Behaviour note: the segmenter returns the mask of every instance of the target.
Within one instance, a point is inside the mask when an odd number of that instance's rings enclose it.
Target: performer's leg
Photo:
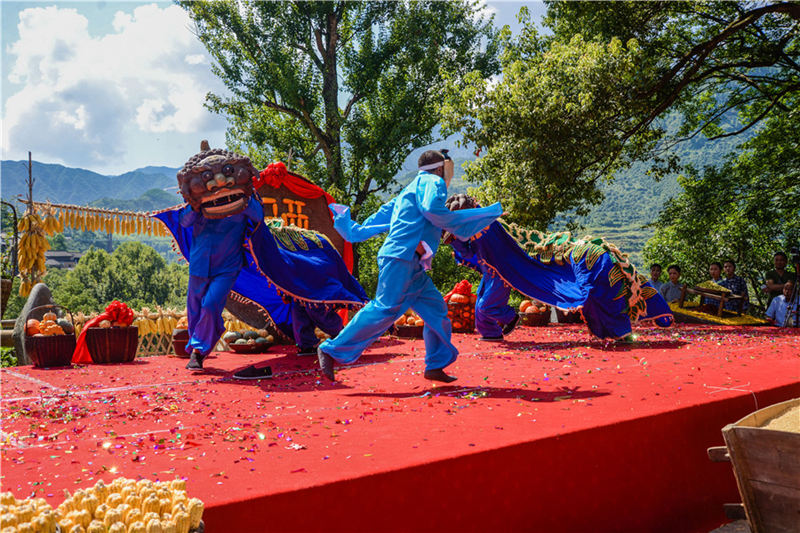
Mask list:
[[[316,346],[318,344],[318,340],[314,332],[314,324],[307,308],[295,301],[291,306],[291,317],[294,340],[298,348],[298,354],[309,355],[314,355]]]
[[[436,371],[443,375],[442,369],[454,362],[459,352],[451,342],[452,326],[447,314],[447,307],[440,292],[437,290],[430,277],[420,268],[420,271],[414,279],[415,284],[414,288],[415,297],[411,305],[424,322],[423,336],[426,350],[425,360],[426,368],[426,376],[430,379],[439,379],[429,377],[429,372]],[[456,378],[451,378],[444,381],[451,381]]]
[[[348,364],[358,359],[363,351],[392,325],[409,307],[406,297],[417,262],[382,257],[378,258],[379,274],[378,285],[375,298],[366,304],[340,332],[336,337],[323,341],[319,346],[319,351],[328,355],[338,362]]]
[[[343,328],[343,322],[341,317],[338,313],[336,309],[328,308],[322,304],[317,306],[311,306],[307,308],[307,312],[315,326],[328,335],[335,338]]]
[[[502,279],[498,276],[494,276],[489,273],[484,273],[478,289],[475,314],[476,327],[483,338],[503,338],[503,326],[511,323],[517,316],[516,312],[508,304],[511,288],[503,283]]]
[[[187,327],[189,335],[189,340],[185,348],[187,354],[191,353],[193,349],[192,343],[202,311],[202,299],[206,292],[210,282],[209,278],[190,275],[189,280],[187,294]],[[194,344],[200,344],[201,340],[196,340]]]
[[[224,331],[224,323],[221,315],[226,303],[228,295],[237,277],[237,272],[212,278],[202,278],[190,276],[190,289],[204,288],[205,292],[199,292],[199,309],[196,309],[197,303],[197,297],[191,301],[187,300],[187,305],[193,305],[188,314],[196,316],[193,329],[190,322],[190,330],[191,336],[187,345],[187,350],[197,350],[201,356],[205,357],[214,347]],[[195,278],[195,284],[193,288],[192,278]]]

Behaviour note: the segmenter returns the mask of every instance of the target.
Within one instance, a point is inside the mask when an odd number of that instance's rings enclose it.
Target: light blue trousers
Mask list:
[[[187,355],[195,349],[205,356],[210,353],[224,331],[224,323],[222,317],[222,312],[227,301],[227,297],[237,278],[238,272],[209,278],[190,275],[187,296],[187,310],[188,330],[190,338],[186,346]]]
[[[357,360],[365,349],[387,331],[391,325],[411,307],[424,320],[423,336],[426,350],[425,359],[426,370],[441,369],[455,361],[458,351],[451,342],[452,326],[447,314],[447,307],[440,292],[436,288],[431,279],[420,265],[417,258],[411,261],[385,257],[378,257],[379,277],[376,297],[360,310],[336,337],[325,341],[320,345],[322,350],[340,363],[349,364]]]
[[[502,337],[502,327],[511,322],[517,314],[508,304],[511,288],[505,285],[500,277],[485,272],[481,280],[477,293],[475,313],[476,328],[483,337]]]

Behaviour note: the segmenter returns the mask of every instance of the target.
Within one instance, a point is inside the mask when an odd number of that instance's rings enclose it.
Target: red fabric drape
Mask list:
[[[298,196],[305,198],[312,199],[324,196],[327,203],[334,203],[335,199],[321,188],[298,175],[288,172],[284,163],[279,161],[270,164],[263,170],[259,174],[258,178],[254,180],[254,186],[256,190],[265,184],[278,189],[282,185]],[[342,257],[349,271],[353,270],[353,255],[352,244],[345,241]],[[328,214],[332,220],[332,214]]]
[[[134,318],[133,312],[127,305],[115,300],[105,308],[104,312],[89,321],[84,325],[78,338],[71,362],[80,364],[93,363],[85,341],[85,335],[89,328],[97,326],[102,320],[108,320],[112,322],[118,322],[128,326],[132,323]]]

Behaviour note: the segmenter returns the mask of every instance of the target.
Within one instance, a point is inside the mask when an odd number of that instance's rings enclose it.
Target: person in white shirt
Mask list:
[[[794,325],[792,324],[787,324],[786,318],[787,314],[792,314],[797,303],[789,301],[793,293],[795,282],[794,280],[788,280],[783,287],[782,294],[774,298],[770,304],[766,314],[767,320],[772,324],[779,327],[786,325]]]

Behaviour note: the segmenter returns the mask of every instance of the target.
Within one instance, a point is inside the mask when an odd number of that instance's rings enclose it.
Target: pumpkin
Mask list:
[[[408,316],[410,317],[407,317],[406,322],[407,325],[415,325],[416,321],[416,318],[412,316]]]
[[[40,333],[39,327],[40,323],[37,319],[29,319],[26,323],[26,334],[30,336],[36,335],[36,334]]]
[[[526,314],[536,314],[540,313],[539,309],[536,307],[532,305],[530,306],[528,306],[525,311],[522,311]]]
[[[103,320],[99,322],[98,326],[101,328],[110,328],[111,326],[111,322],[108,320]]]
[[[393,324],[397,327],[402,326],[406,324],[406,316],[404,315],[396,320]]]
[[[455,321],[452,324],[453,329],[460,329],[464,326],[463,325],[461,322]]]
[[[186,316],[182,316],[177,322],[176,326],[176,329],[187,329],[188,327],[188,319]]]
[[[43,319],[45,321],[51,321],[55,322],[56,321],[58,317],[57,316],[54,312],[50,311],[49,311],[45,313],[44,312]]]
[[[523,300],[519,306],[519,310],[524,313],[532,304],[532,300]]]
[[[466,295],[456,293],[451,296],[450,301],[452,303],[469,303],[470,301],[470,297]]]
[[[421,319],[417,319],[414,325],[417,326],[424,326],[424,321]]]

